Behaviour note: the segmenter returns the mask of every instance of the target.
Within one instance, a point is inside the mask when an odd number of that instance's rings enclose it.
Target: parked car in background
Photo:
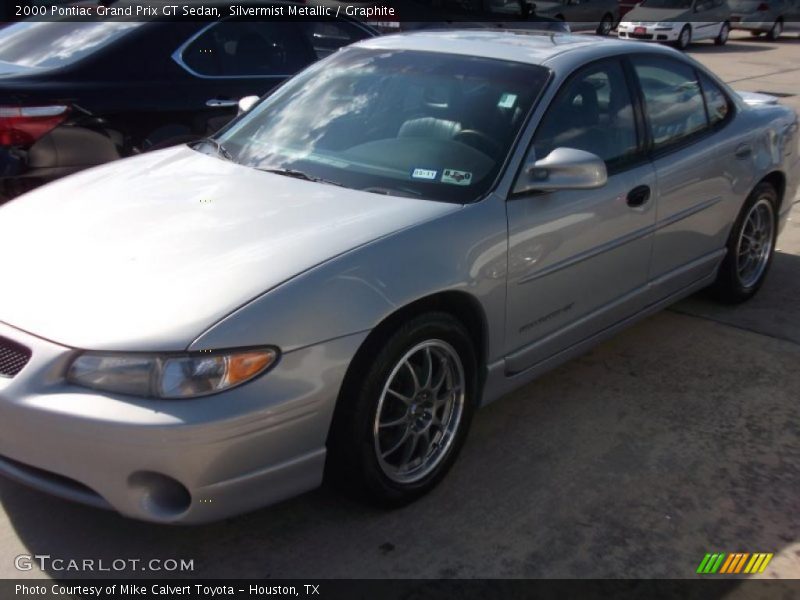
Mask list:
[[[536,0],[535,5],[535,14],[539,16],[552,17],[569,23],[571,31],[594,31],[600,35],[608,35],[619,21],[620,10],[617,0],[566,0],[542,1]]]
[[[452,28],[496,28],[535,31],[545,31],[553,33],[570,33],[570,27],[564,20],[545,15],[540,15],[534,8],[534,3],[528,0],[393,0],[388,4],[380,0],[315,0],[314,4],[328,6],[343,11],[348,8],[380,10],[389,5],[397,12],[393,20],[377,18],[368,22],[384,33]]]
[[[354,20],[316,21],[260,21],[227,19],[217,22],[45,22],[21,21],[0,29],[0,199],[7,199],[52,179],[124,156],[207,136],[236,116],[239,97],[264,94],[306,66],[344,45],[379,34],[375,29]]]
[[[718,45],[723,45],[727,42],[731,27],[730,23],[731,13],[726,0],[645,0],[625,15],[618,27],[618,35],[622,39],[673,43],[681,49],[686,49],[693,41],[712,40]]]
[[[146,520],[167,523],[203,523],[277,502],[330,480],[385,505],[403,505],[429,491],[444,477],[464,444],[473,412],[644,317],[707,285],[725,303],[752,298],[767,277],[779,231],[787,222],[800,176],[797,114],[769,101],[752,107],[704,67],[669,48],[579,36],[472,30],[388,35],[355,44],[302,72],[209,140],[123,159],[52,183],[0,208],[0,253],[6,285],[0,295],[0,455],[0,472],[51,493]]]
[[[746,30],[755,36],[766,34],[767,39],[773,41],[778,39],[785,29],[797,31],[800,27],[800,0],[729,0],[732,13],[731,24],[734,29]]]

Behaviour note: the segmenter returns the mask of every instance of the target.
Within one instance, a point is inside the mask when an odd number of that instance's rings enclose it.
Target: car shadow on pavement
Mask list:
[[[218,577],[281,578],[389,577],[400,578],[502,577],[553,577],[692,578],[706,552],[773,552],[776,556],[765,575],[797,574],[800,539],[800,404],[796,400],[800,385],[797,289],[800,278],[800,256],[778,253],[771,275],[758,298],[740,307],[712,307],[701,295],[648,319],[588,353],[478,412],[463,452],[452,471],[432,493],[410,506],[389,512],[373,508],[324,488],[260,511],[208,526],[176,527],[138,523],[110,513],[65,502],[1,479],[0,496],[11,530],[4,532],[2,576],[14,577],[13,557],[26,552],[66,559],[103,559],[106,568],[116,559],[141,559],[134,570],[81,572],[45,569],[53,577]],[[146,569],[152,558],[193,560],[193,570],[184,573]]]

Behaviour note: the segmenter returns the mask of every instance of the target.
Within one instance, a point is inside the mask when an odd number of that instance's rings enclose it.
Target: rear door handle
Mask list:
[[[206,101],[206,106],[212,108],[227,108],[236,107],[238,104],[238,100],[230,99],[213,98]]]
[[[639,207],[645,204],[650,199],[650,187],[646,185],[641,185],[632,189],[627,195],[627,204],[631,207]]]
[[[737,147],[735,153],[735,157],[741,160],[746,159],[750,157],[752,153],[752,148],[750,144],[744,143]]]

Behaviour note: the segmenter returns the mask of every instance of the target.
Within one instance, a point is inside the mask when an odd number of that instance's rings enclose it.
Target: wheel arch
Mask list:
[[[777,208],[780,213],[785,198],[786,182],[786,177],[784,173],[778,170],[774,170],[763,177],[757,182],[753,189],[762,183],[770,183],[775,189],[778,195],[778,205]]]
[[[386,339],[404,323],[420,315],[431,312],[443,312],[449,314],[461,322],[468,332],[473,343],[478,364],[478,391],[475,401],[479,403],[485,378],[488,350],[488,325],[487,318],[481,305],[477,298],[467,292],[456,290],[447,290],[428,295],[413,301],[399,308],[387,315],[372,329],[351,360],[341,386],[335,408],[333,421],[335,422],[343,405],[342,398],[367,367],[370,357],[376,354]]]

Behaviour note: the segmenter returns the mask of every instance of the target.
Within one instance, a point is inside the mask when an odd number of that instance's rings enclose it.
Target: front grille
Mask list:
[[[27,363],[31,357],[31,351],[27,348],[11,340],[0,336],[0,376],[13,377],[19,373]]]

